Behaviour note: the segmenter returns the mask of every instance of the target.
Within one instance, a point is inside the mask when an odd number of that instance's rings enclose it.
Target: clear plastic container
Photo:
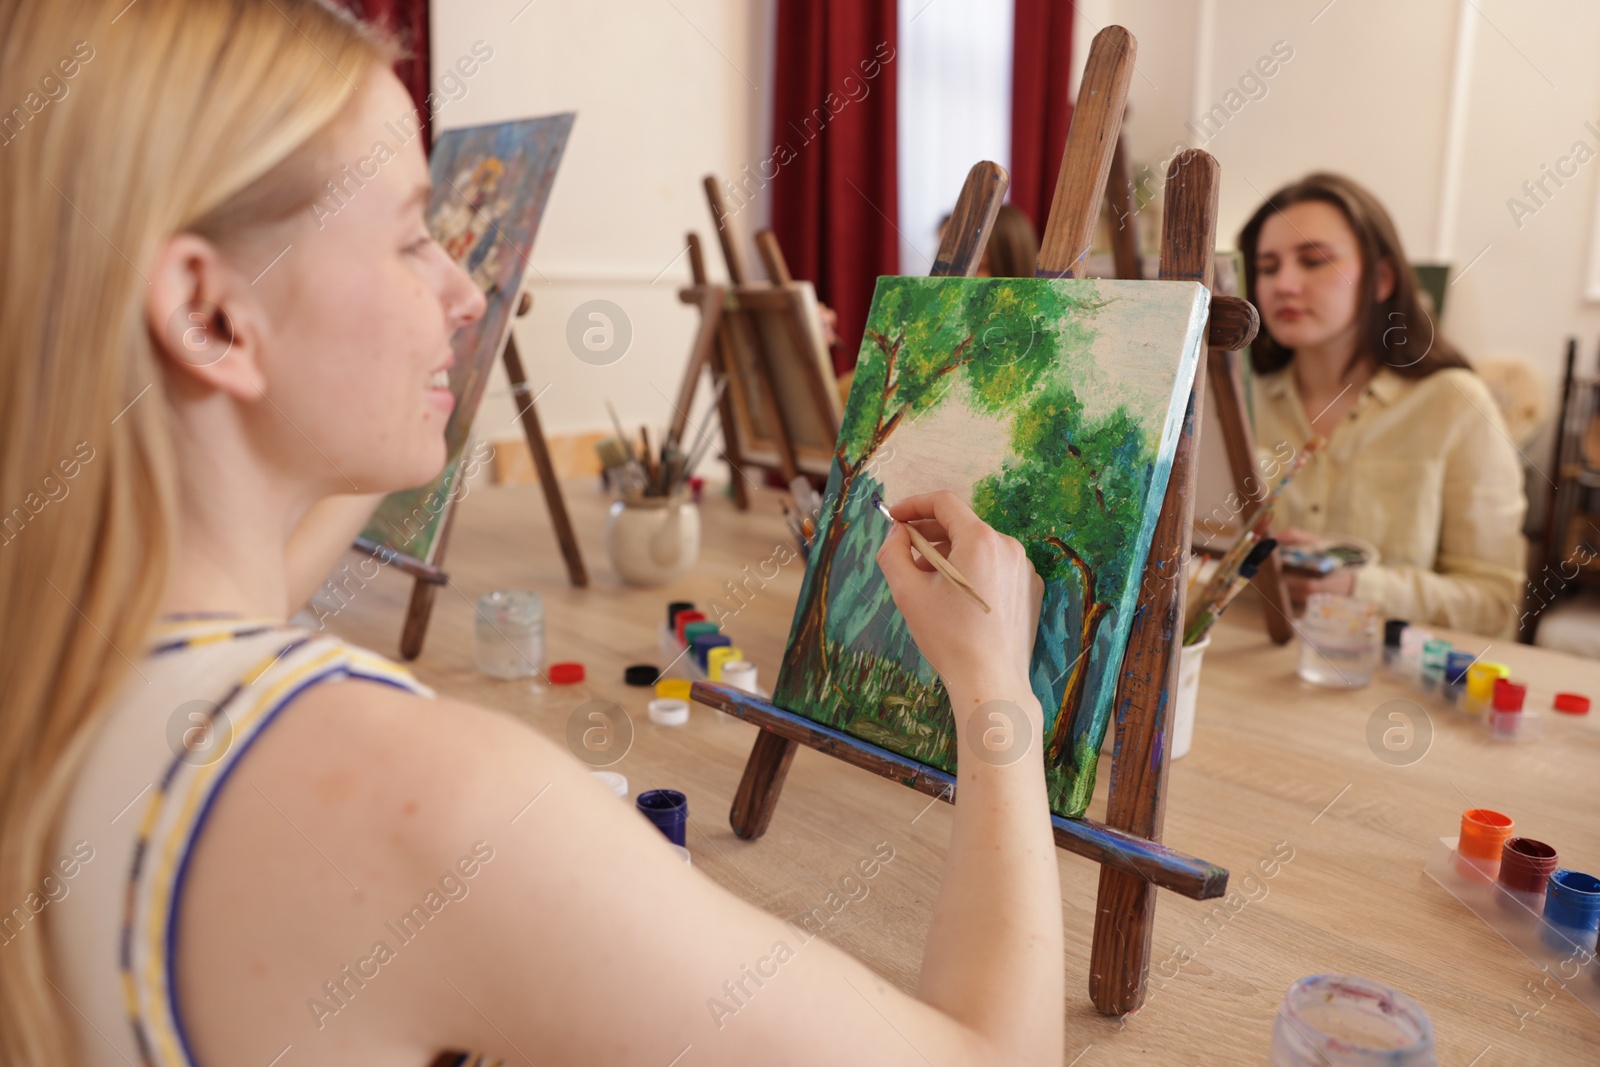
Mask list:
[[[543,670],[545,654],[543,605],[539,593],[523,590],[500,590],[478,597],[475,624],[475,662],[480,671],[492,677],[503,679],[517,679],[535,676]]]
[[[1319,592],[1310,597],[1304,616],[1296,623],[1301,639],[1298,673],[1301,678],[1316,685],[1335,688],[1358,688],[1368,684],[1377,662],[1381,646],[1380,616],[1375,605],[1360,599]]]
[[[1367,979],[1341,975],[1320,975],[1302,979],[1290,987],[1275,1019],[1268,1061],[1270,1067],[1437,1067],[1431,1018],[1415,1000],[1398,991]]]

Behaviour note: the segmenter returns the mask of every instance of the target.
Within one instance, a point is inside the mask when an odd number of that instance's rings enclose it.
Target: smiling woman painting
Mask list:
[[[1278,190],[1256,211],[1239,235],[1249,298],[1260,309],[1263,331],[1252,348],[1252,408],[1257,444],[1270,453],[1284,444],[1297,450],[1319,435],[1329,442],[1279,500],[1277,537],[1284,543],[1339,536],[1363,539],[1378,548],[1381,563],[1320,578],[1287,577],[1297,608],[1315,591],[1351,594],[1373,601],[1387,616],[1494,636],[1514,634],[1527,549],[1520,531],[1526,507],[1521,468],[1492,395],[1427,312],[1390,216],[1368,190],[1340,175],[1318,172]]]

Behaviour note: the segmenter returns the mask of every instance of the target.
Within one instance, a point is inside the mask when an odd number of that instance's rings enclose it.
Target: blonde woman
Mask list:
[[[312,0],[0,0],[0,105],[23,100],[30,115],[0,151],[0,502],[24,506],[0,567],[0,1064],[425,1065],[451,1050],[535,1064],[923,1063],[1060,1064],[1063,979],[1059,886],[1040,761],[963,762],[948,861],[914,997],[823,942],[795,951],[793,930],[683,865],[652,827],[611,799],[561,747],[507,717],[436,697],[382,657],[284,623],[328,544],[301,524],[332,495],[417,485],[440,469],[450,393],[439,388],[453,331],[482,313],[483,297],[427,233],[428,172],[415,140],[399,148],[321,229],[309,205],[344,162],[364,157],[411,103],[388,69],[394,50]],[[900,526],[879,554],[898,603],[952,692],[962,733],[978,704],[1009,699],[1041,725],[1026,673],[1041,587],[1016,542],[996,534],[947,495],[903,501],[896,514],[927,523],[996,610],[981,624],[968,599],[916,562]],[[71,92],[34,112],[31,93],[75,56]],[[731,981],[750,996],[734,1019],[707,1013]]]

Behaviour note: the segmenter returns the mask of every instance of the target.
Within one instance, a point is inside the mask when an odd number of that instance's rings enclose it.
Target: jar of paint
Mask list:
[[[1442,693],[1447,704],[1456,707],[1463,707],[1466,691],[1466,676],[1477,657],[1467,651],[1453,650],[1446,654]]]
[[[1302,979],[1290,987],[1275,1019],[1268,1063],[1274,1067],[1436,1067],[1433,1024],[1422,1006],[1404,993],[1368,979],[1342,975],[1320,975]]]
[[[1600,879],[1587,873],[1558,868],[1551,875],[1547,884],[1541,936],[1547,946],[1558,953],[1569,954],[1579,951],[1594,953],[1600,936]]]
[[[537,675],[543,669],[545,656],[543,606],[539,593],[525,590],[500,590],[481,595],[476,602],[474,657],[478,669],[489,676],[502,679],[516,679]]]
[[[1368,684],[1377,661],[1381,638],[1378,611],[1373,603],[1356,598],[1318,592],[1310,597],[1304,615],[1295,624],[1301,639],[1298,673],[1302,679],[1317,685],[1334,688],[1358,688]]]
[[[656,789],[642,792],[636,800],[637,810],[642,814],[666,836],[671,843],[681,847],[685,844],[688,809],[686,796],[682,792],[668,789]]]
[[[700,521],[698,509],[684,493],[667,496],[626,495],[612,504],[608,516],[604,539],[607,555],[619,575],[629,584],[645,587],[665,585],[685,573],[697,561],[700,544]]]
[[[757,667],[749,661],[737,661],[729,660],[722,665],[722,682],[729,687],[754,694],[761,695],[757,685]]]
[[[1417,626],[1407,626],[1400,635],[1400,652],[1398,668],[1400,674],[1414,682],[1418,681],[1421,669],[1423,649],[1426,643],[1434,638],[1431,631]]]
[[[1409,623],[1402,619],[1386,619],[1384,625],[1383,665],[1388,669],[1398,670],[1402,654],[1401,637],[1409,627]]]
[[[1452,648],[1449,642],[1431,637],[1422,647],[1419,675],[1419,683],[1424,690],[1431,691],[1437,690],[1443,684],[1445,667],[1447,657]]]
[[[1480,661],[1468,666],[1466,676],[1466,701],[1464,707],[1469,714],[1482,715],[1493,706],[1495,684],[1496,680],[1508,678],[1510,673],[1509,667],[1501,663]]]
[[[1507,840],[1503,848],[1498,880],[1497,900],[1504,909],[1521,917],[1542,915],[1549,879],[1558,867],[1558,853],[1552,846],[1530,838],[1514,837]]]
[[[1510,817],[1489,809],[1469,809],[1463,813],[1457,847],[1457,870],[1462,876],[1472,880],[1493,882],[1497,879],[1505,843],[1512,835],[1514,823]]]
[[[1496,677],[1493,681],[1493,699],[1485,723],[1493,740],[1536,740],[1540,734],[1541,719],[1535,715],[1523,712],[1527,685]]]

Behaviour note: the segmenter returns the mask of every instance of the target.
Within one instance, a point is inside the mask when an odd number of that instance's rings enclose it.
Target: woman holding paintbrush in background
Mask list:
[[[1367,190],[1339,174],[1316,173],[1278,190],[1251,217],[1237,240],[1245,265],[1247,296],[1259,309],[1263,328],[1251,350],[1253,418],[1258,449],[1282,456],[1284,443],[1298,453],[1319,436],[1327,440],[1277,502],[1273,533],[1284,546],[1340,536],[1370,542],[1379,552],[1378,563],[1311,578],[1285,573],[1297,609],[1315,592],[1334,592],[1373,601],[1386,616],[1493,636],[1514,635],[1527,550],[1520,530],[1527,507],[1520,464],[1492,395],[1456,349],[1436,331],[1388,213]]]

